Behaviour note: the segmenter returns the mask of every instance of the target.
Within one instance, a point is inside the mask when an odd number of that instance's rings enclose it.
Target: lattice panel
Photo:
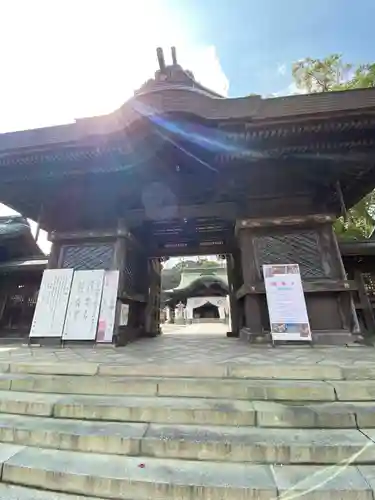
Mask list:
[[[139,293],[146,294],[148,293],[149,286],[149,282],[148,265],[147,259],[139,259],[138,262],[137,276],[136,289]]]
[[[125,291],[131,294],[136,293],[136,287],[137,263],[136,254],[132,249],[128,248],[126,257],[125,261],[124,272],[124,281]]]
[[[111,269],[114,255],[114,246],[110,244],[94,244],[90,245],[67,245],[62,248],[62,255],[61,268],[71,268],[77,270],[93,270],[102,269],[107,270]]]
[[[145,294],[148,292],[149,283],[148,282],[148,274],[147,261],[135,248],[128,247],[125,261],[124,274],[124,279],[125,289],[128,293]]]
[[[255,250],[259,265],[268,264],[284,264],[299,263],[302,278],[322,278],[326,276],[319,249],[317,236],[314,231],[305,230],[299,232],[279,235],[265,236],[254,238],[254,244]]]
[[[375,296],[375,275],[371,273],[363,273],[363,278],[367,294],[369,297],[374,298]]]

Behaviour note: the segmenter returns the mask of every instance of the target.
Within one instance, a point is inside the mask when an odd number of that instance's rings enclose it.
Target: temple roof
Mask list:
[[[9,274],[15,272],[40,271],[41,274],[47,267],[48,259],[37,257],[31,257],[27,259],[17,260],[12,260],[0,263],[0,273],[1,275],[5,274]]]
[[[164,291],[167,294],[172,294],[181,292],[185,292],[187,293],[198,287],[203,286],[209,287],[216,284],[227,290],[228,288],[228,279],[226,266],[222,266],[218,265],[217,267],[201,268],[203,267],[184,269],[181,275],[181,279],[179,285],[173,289]]]
[[[0,134],[0,152],[2,156],[16,154],[28,150],[46,150],[59,146],[80,142],[89,144],[92,139],[121,131],[143,118],[170,113],[193,115],[206,120],[221,121],[251,121],[252,125],[264,126],[275,121],[293,121],[312,118],[326,118],[330,113],[335,117],[352,114],[371,113],[375,112],[375,88],[311,94],[272,98],[263,98],[259,96],[232,98],[219,98],[193,88],[176,85],[159,85],[157,82],[141,93],[137,94],[123,105],[120,109],[110,114],[76,120],[74,123],[23,131]]]
[[[161,49],[157,50],[159,66],[154,78],[145,82],[121,108],[107,115],[78,119],[74,123],[23,131],[0,134],[0,158],[32,150],[45,151],[64,145],[69,146],[75,143],[90,145],[94,138],[102,137],[121,131],[142,119],[165,114],[184,114],[212,121],[242,121],[261,126],[276,122],[295,121],[312,118],[326,118],[328,114],[334,117],[347,116],[360,113],[373,113],[375,109],[375,88],[279,97],[266,98],[256,95],[234,98],[226,98],[205,87],[196,80],[191,72],[182,68],[177,62],[175,49],[172,48],[173,65],[166,65]]]
[[[133,97],[112,113],[101,116],[79,119],[70,124],[11,133],[0,134],[0,200],[35,221],[44,206],[43,229],[61,229],[65,222],[60,220],[61,207],[76,204],[75,214],[82,218],[80,225],[90,227],[97,225],[100,217],[108,217],[102,224],[107,228],[108,220],[115,220],[121,206],[129,224],[151,219],[144,209],[143,197],[145,187],[152,188],[164,178],[167,191],[175,196],[170,205],[183,207],[198,206],[198,217],[213,218],[200,210],[211,199],[234,205],[234,220],[246,214],[246,200],[262,198],[264,190],[267,196],[276,192],[283,196],[280,177],[300,184],[294,189],[303,192],[307,184],[333,201],[328,210],[338,214],[337,187],[338,182],[345,202],[350,207],[375,186],[375,169],[373,161],[375,146],[375,88],[367,89],[273,98],[254,97],[226,98],[202,86],[189,71],[183,69],[177,62],[176,53],[172,49],[172,64],[166,66],[163,53],[158,49],[159,68],[153,77],[137,90]],[[182,215],[182,211],[173,217],[179,221],[195,217]],[[197,178],[203,174],[207,177],[197,186]],[[262,161],[269,169],[254,165]],[[106,174],[95,180],[91,174]],[[221,218],[215,206],[214,215]]]
[[[31,232],[30,226],[27,220],[20,216],[14,216],[0,217],[0,263],[16,259],[21,259],[25,257],[36,256],[40,257],[44,255],[37,244]]]

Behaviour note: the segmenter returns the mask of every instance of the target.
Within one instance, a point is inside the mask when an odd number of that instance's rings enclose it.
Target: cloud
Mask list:
[[[181,58],[178,53],[178,62],[186,69],[190,69],[194,74],[196,80],[206,87],[222,95],[227,96],[229,89],[229,81],[223,69],[215,46],[198,47],[185,51],[181,51]]]
[[[307,93],[306,90],[302,90],[298,88],[294,81],[285,88],[281,90],[271,94],[270,97],[280,97],[294,95],[302,95]]]
[[[201,83],[223,95],[227,95],[229,83],[220,63],[216,48],[212,46],[197,46],[187,32],[187,24],[179,11],[179,19],[161,0],[129,2],[118,0],[65,0],[28,2],[23,0],[15,0],[11,2],[0,2],[0,17],[4,21],[0,35],[0,44],[7,47],[2,59],[2,77],[0,99],[0,132],[29,129],[71,122],[80,117],[108,113],[120,107],[147,80],[153,77],[157,64],[155,49],[160,46],[165,48],[167,63],[170,63],[170,46],[177,46],[178,62],[186,69],[190,69]],[[42,247],[47,252],[50,246],[44,232],[39,240]],[[8,215],[15,212],[0,203],[0,215]]]
[[[286,74],[287,68],[285,63],[281,64],[279,64],[277,68],[277,73],[280,75],[284,76]]]
[[[117,108],[133,95],[133,91],[153,75],[157,67],[156,55],[154,46],[143,58],[142,65],[128,81],[126,87],[118,88],[116,92],[118,98],[106,100],[102,108],[95,100],[95,95],[101,93],[104,89],[98,89],[94,84],[94,89],[88,90],[85,103],[81,103],[75,110],[71,102],[71,110],[68,115],[61,108],[41,109],[41,114],[32,108],[17,108],[23,110],[26,114],[14,115],[10,106],[8,118],[3,114],[0,126],[4,131],[11,130],[18,130],[28,128],[34,128],[38,126],[47,126],[52,124],[73,121],[74,117],[81,115],[89,116],[111,111]],[[184,68],[192,71],[198,82],[220,94],[226,96],[229,88],[229,81],[222,68],[215,46],[198,47],[183,47],[181,51],[177,50],[178,61]],[[44,231],[41,231],[38,242],[43,251],[48,253],[51,246]],[[16,214],[14,210],[0,203],[0,216]],[[17,95],[7,94],[10,99],[18,99]],[[35,222],[29,221],[34,232],[36,227]],[[165,55],[168,63],[169,51],[165,50]],[[38,77],[42,81],[43,73]],[[111,71],[116,71],[113,67]],[[0,95],[0,105],[2,100]]]
[[[307,94],[307,91],[302,89],[298,88],[295,82],[293,82],[288,86],[287,90],[288,94],[286,95],[298,95]]]
[[[14,0],[10,2],[0,2],[0,17],[3,21],[0,33],[0,45],[8,48],[2,55],[2,75],[0,99],[0,132],[33,128],[70,122],[79,117],[108,113],[119,107],[132,96],[134,90],[151,77],[157,68],[156,47],[161,46],[168,50],[168,61],[170,45],[176,46],[179,62],[195,73],[197,79],[220,93],[227,94],[229,84],[221,66],[216,48],[212,46],[198,46],[182,7],[177,9],[162,0],[138,0],[134,2],[119,0],[39,0],[32,2],[25,0]]]
[[[0,132],[19,130],[70,122],[76,118],[107,113],[119,107],[133,95],[133,91],[154,75],[157,68],[156,47],[160,46],[166,49],[166,57],[170,62],[170,46],[176,46],[179,63],[192,70],[203,84],[225,94],[228,90],[228,81],[222,69],[215,46],[198,46],[188,31],[188,24],[161,0],[129,2],[118,0],[65,0],[29,2],[18,0],[12,2],[0,2],[0,18],[4,21],[0,35],[0,45],[8,48],[2,59],[2,76],[0,99]],[[24,16],[19,16],[21,10]]]

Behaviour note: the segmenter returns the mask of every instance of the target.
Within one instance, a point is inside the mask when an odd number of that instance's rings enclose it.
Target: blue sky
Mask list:
[[[290,69],[293,61],[309,56],[318,58],[335,52],[342,53],[346,60],[354,63],[375,61],[374,25],[375,15],[375,0],[370,0],[166,0],[173,10],[177,10],[198,44],[215,46],[223,69],[230,83],[229,94],[235,96],[253,92],[264,94],[276,93],[288,88],[290,81]]]
[[[172,45],[176,45],[179,62],[185,67],[193,71],[197,79],[204,84],[230,96],[236,96],[257,93],[264,95],[288,93],[291,83],[291,67],[293,62],[306,56],[323,57],[334,52],[342,53],[348,62],[359,63],[375,61],[375,45],[373,39],[373,28],[375,16],[375,0],[214,0],[1,0],[0,5],[0,36],[2,75],[0,98],[0,132],[71,122],[76,118],[101,114],[112,111],[122,105],[145,80],[153,76],[156,66],[155,48],[160,45],[167,49]]]

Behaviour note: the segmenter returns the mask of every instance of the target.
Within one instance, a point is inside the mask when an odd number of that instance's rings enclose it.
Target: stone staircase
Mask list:
[[[290,500],[300,498],[311,500],[374,500],[375,485],[375,367],[321,365],[301,366],[284,364],[248,366],[241,365],[119,366],[106,364],[57,362],[53,364],[15,363],[0,365],[0,456],[1,468],[0,499],[37,500],[119,499],[134,500]]]

